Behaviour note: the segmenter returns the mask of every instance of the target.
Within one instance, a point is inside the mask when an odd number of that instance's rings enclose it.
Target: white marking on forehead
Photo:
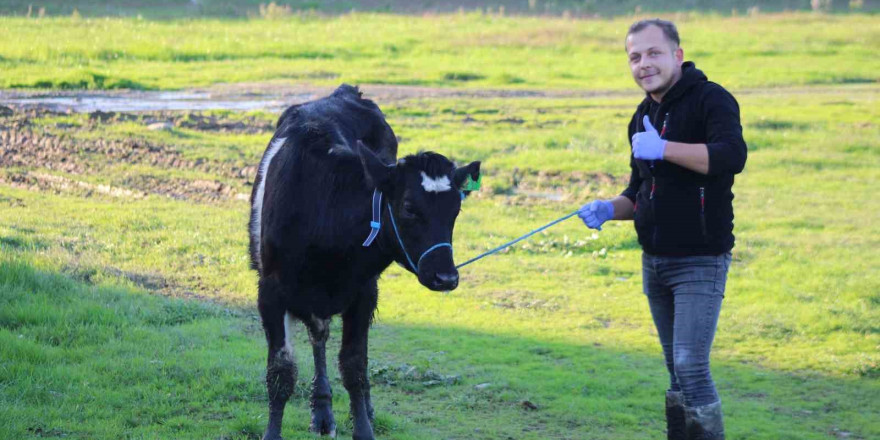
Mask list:
[[[442,192],[451,190],[451,185],[448,176],[444,176],[437,178],[432,178],[427,175],[424,171],[421,172],[422,180],[422,185],[426,192]]]
[[[253,202],[252,211],[252,215],[255,220],[251,234],[255,239],[257,246],[256,250],[257,256],[257,262],[261,267],[262,263],[259,254],[261,235],[261,217],[265,187],[266,176],[271,162],[286,140],[286,138],[278,138],[271,142],[261,161],[258,171],[258,176],[261,176],[260,183],[257,189],[257,192]]]

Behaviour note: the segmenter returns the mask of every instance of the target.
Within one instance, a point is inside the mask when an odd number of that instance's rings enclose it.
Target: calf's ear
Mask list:
[[[391,191],[397,166],[384,164],[378,156],[359,139],[356,144],[356,152],[362,164],[367,180],[368,185],[377,188],[381,191],[386,193]]]
[[[456,188],[463,192],[464,195],[468,195],[472,191],[478,190],[481,184],[480,161],[475,161],[465,166],[457,168],[453,173],[453,182]]]

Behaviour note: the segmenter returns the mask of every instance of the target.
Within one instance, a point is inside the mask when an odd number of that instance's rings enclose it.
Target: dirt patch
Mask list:
[[[136,137],[77,139],[73,135],[97,130],[109,124],[132,123],[161,130],[187,129],[215,133],[264,134],[269,137],[274,129],[274,122],[265,118],[242,114],[208,114],[197,112],[164,112],[130,113],[95,111],[84,117],[66,117],[51,125],[55,113],[40,109],[18,110],[11,116],[0,117],[0,166],[16,171],[3,177],[5,181],[15,186],[59,192],[72,192],[137,198],[152,194],[183,200],[214,202],[225,200],[247,200],[257,169],[257,163],[242,165],[241,161],[223,161],[204,159],[189,159],[171,145]],[[600,173],[523,170],[516,169],[488,176],[492,182],[490,190],[477,193],[474,197],[507,196],[506,203],[521,204],[578,202],[585,194],[610,185],[617,187],[626,185],[626,177]],[[109,186],[88,184],[76,176],[106,175],[116,168],[142,164],[157,171],[142,171],[115,179]],[[491,94],[492,90],[464,91],[391,87],[383,86],[370,89],[380,94],[401,92],[410,97],[415,93],[450,93]],[[197,171],[217,178],[196,180],[177,177],[165,177],[162,171],[172,169]],[[517,118],[499,118],[492,123],[517,125],[525,122]],[[525,93],[529,92],[505,91],[504,93]]]
[[[0,166],[7,167],[35,166],[77,174],[83,173],[87,168],[81,164],[77,163],[74,158],[75,151],[71,142],[60,137],[34,131],[21,124],[16,128],[0,131],[0,143],[2,150],[0,157]]]
[[[74,192],[86,195],[99,194],[136,199],[150,193],[180,199],[209,202],[227,199],[247,199],[249,190],[240,188],[250,185],[256,173],[257,165],[242,166],[224,162],[184,158],[181,153],[167,146],[138,138],[79,140],[64,134],[55,134],[45,126],[37,126],[32,122],[34,118],[47,116],[46,111],[30,110],[0,121],[0,166],[7,168],[45,170],[50,172],[20,171],[8,172],[0,178],[12,186],[55,192]],[[92,112],[84,126],[59,122],[54,127],[66,130],[90,130],[94,124],[134,121],[145,124],[159,119],[177,126],[209,131],[231,131],[247,133],[258,133],[272,130],[271,123],[251,117],[237,119],[190,113],[178,114],[129,114],[106,112]],[[143,175],[130,177],[115,187],[83,182],[69,176],[101,174],[106,168],[119,164],[130,165],[147,165],[160,169],[175,169],[196,170],[240,183],[236,185],[213,180],[190,180],[179,178],[163,178]],[[68,177],[52,175],[64,172]]]
[[[146,164],[157,166],[194,169],[204,164],[197,161],[184,160],[179,153],[160,145],[156,145],[144,140],[131,138],[117,139],[74,140],[69,137],[51,133],[44,128],[35,130],[25,127],[21,129],[12,129],[0,131],[0,143],[3,147],[0,165],[7,167],[37,167],[77,174],[98,171],[108,164],[116,162],[124,162],[128,164]]]
[[[620,188],[625,187],[630,176],[626,175],[617,176],[607,173],[571,171],[521,170],[515,167],[512,171],[487,174],[486,181],[492,182],[490,191],[478,193],[475,197],[483,197],[491,195],[500,195],[507,196],[506,203],[517,205],[526,204],[533,204],[537,202],[558,203],[570,203],[575,202],[585,193],[593,194],[600,189],[609,187]]]
[[[541,309],[550,311],[554,311],[558,310],[560,306],[553,301],[543,298],[534,292],[523,290],[505,290],[492,292],[488,293],[488,299],[493,307],[516,310],[519,309]]]
[[[253,116],[233,119],[195,113],[186,113],[182,114],[174,115],[171,122],[177,127],[206,131],[226,133],[230,132],[235,133],[258,134],[263,133],[268,134],[274,131],[275,127],[273,123]]]
[[[180,200],[188,200],[202,202],[216,202],[228,199],[249,200],[249,194],[243,193],[228,185],[218,181],[202,180],[189,181],[184,179],[173,179],[150,176],[136,176],[128,178],[119,186],[89,183],[60,176],[31,171],[18,172],[8,171],[0,177],[0,182],[13,187],[44,192],[74,194],[86,197],[98,195],[130,199],[139,199],[151,195],[158,195]]]
[[[250,195],[239,191],[230,185],[214,180],[196,180],[192,181],[178,178],[168,178],[149,175],[140,175],[127,178],[123,183],[125,187],[133,188],[144,193],[155,194],[181,200],[193,200],[203,202],[213,202],[226,199],[249,200]]]
[[[99,110],[89,113],[89,121],[101,123],[135,122],[148,126],[155,124],[163,124],[170,128],[183,128],[201,131],[228,133],[253,134],[271,134],[275,130],[274,122],[251,115],[219,115],[188,111],[180,112],[153,112],[143,113],[107,112]]]
[[[607,173],[588,172],[578,171],[565,172],[561,171],[547,171],[543,170],[537,171],[532,170],[522,173],[519,181],[522,188],[540,188],[553,187],[558,188],[570,186],[579,186],[591,183],[603,185],[616,185],[625,184],[628,180],[629,176],[617,176]],[[514,170],[515,173],[520,170]]]
[[[141,198],[146,194],[122,188],[113,187],[108,185],[98,185],[44,173],[34,172],[13,172],[7,170],[5,174],[0,175],[0,183],[6,184],[13,187],[31,190],[58,193],[74,193],[88,197],[97,194],[126,198]]]
[[[114,163],[143,164],[165,168],[194,169],[230,178],[251,179],[256,175],[256,165],[242,167],[234,164],[200,159],[190,160],[183,157],[181,153],[168,146],[137,138],[77,140],[65,135],[54,134],[45,127],[35,127],[32,120],[52,113],[36,110],[18,113],[14,119],[0,120],[0,165],[8,167],[13,166],[39,167],[78,174],[99,171],[104,165]],[[252,117],[239,119],[210,116],[195,113],[173,114],[166,113],[146,114],[128,114],[97,111],[89,114],[89,123],[80,129],[87,132],[99,123],[124,122],[134,121],[146,125],[160,121],[165,121],[174,126],[210,131],[270,134],[275,128],[270,122]],[[55,128],[75,130],[76,126],[72,124],[58,123]]]

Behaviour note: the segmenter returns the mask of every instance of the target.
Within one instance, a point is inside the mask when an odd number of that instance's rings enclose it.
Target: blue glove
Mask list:
[[[657,131],[651,124],[647,114],[643,120],[646,131],[634,134],[632,140],[633,154],[636,159],[649,160],[662,160],[666,147],[667,141],[662,139]]]
[[[612,202],[605,200],[596,200],[584,205],[579,209],[578,214],[587,227],[594,229],[601,230],[601,225],[614,217],[614,208]]]

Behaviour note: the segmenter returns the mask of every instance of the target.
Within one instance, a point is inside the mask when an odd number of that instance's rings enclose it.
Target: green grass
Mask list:
[[[0,382],[3,386],[0,401],[0,435],[4,438],[46,437],[93,438],[150,438],[192,437],[194,428],[213,437],[242,438],[254,429],[255,415],[248,407],[259,406],[260,388],[258,384],[260,357],[252,348],[261,342],[256,321],[241,318],[226,309],[209,304],[156,297],[134,287],[117,285],[107,280],[89,279],[89,283],[57,274],[55,268],[45,267],[4,250],[0,264],[0,285],[4,307],[0,311]]]
[[[0,87],[71,89],[175,89],[224,83],[276,81],[287,84],[306,82],[327,85],[343,82],[478,88],[551,88],[604,90],[624,90],[632,88],[623,53],[624,33],[634,18],[575,20],[559,18],[501,17],[472,14],[415,17],[374,14],[351,14],[337,17],[297,16],[282,20],[219,21],[211,20],[159,22],[133,19],[0,18],[0,24],[6,31],[0,34]],[[715,80],[733,88],[823,84],[878,83],[874,48],[880,44],[880,35],[873,15],[831,15],[792,13],[751,17],[727,17],[685,14],[670,15],[679,25],[686,57],[711,72]]]
[[[259,434],[265,419],[261,380],[264,345],[253,312],[255,276],[246,268],[246,202],[233,200],[201,205],[154,196],[138,200],[100,195],[36,192],[7,186],[2,189],[3,302],[2,335],[6,339],[0,397],[8,437],[53,433],[86,438],[144,437],[217,438]],[[455,438],[657,438],[661,425],[665,374],[645,301],[640,292],[639,250],[630,224],[612,224],[595,234],[573,219],[500,255],[464,269],[461,287],[447,296],[428,291],[397,267],[391,268],[383,279],[378,320],[370,339],[381,439]],[[712,360],[733,438],[798,439],[836,438],[841,431],[866,440],[880,434],[871,416],[877,412],[878,372],[878,217],[863,197],[878,181],[877,87],[841,86],[810,91],[769,91],[739,95],[750,153],[748,166],[735,185],[738,241]],[[624,124],[635,98],[406,100],[383,108],[402,139],[401,154],[432,148],[463,160],[484,159],[486,190],[468,200],[456,231],[456,255],[464,259],[557,217],[594,197],[608,197],[620,190],[626,174]],[[152,132],[136,122],[121,122],[93,128],[107,139],[148,137],[155,143],[221,164],[256,161],[268,136],[215,133],[198,146],[172,132]],[[311,370],[307,342],[301,336],[298,349],[302,367],[299,396],[291,403],[286,438],[308,438],[305,393]],[[124,179],[141,173],[163,175],[163,168],[109,166],[96,175],[58,175],[124,187]],[[84,123],[86,115],[38,119],[36,127]],[[233,308],[150,296],[144,289],[172,296],[209,298]],[[348,400],[334,371],[335,408],[343,421]],[[558,195],[562,202],[520,195],[525,191]],[[538,411],[524,410],[524,399],[538,405]],[[89,156],[85,162],[101,167],[101,158]],[[246,182],[230,181],[247,192]],[[226,154],[232,144],[241,154]]]
[[[190,117],[151,114],[99,122],[78,114],[0,118],[0,127],[68,139],[75,148],[60,154],[43,146],[41,163],[3,167],[0,186],[0,438],[258,438],[266,421],[266,399],[262,383],[265,345],[254,309],[256,276],[247,267],[247,202],[226,196],[209,203],[186,192],[135,198],[87,189],[100,185],[142,191],[137,181],[174,181],[182,188],[200,181],[219,181],[246,195],[251,185],[236,169],[256,164],[270,137],[273,114],[213,112],[206,116],[259,128],[253,132],[204,130],[181,123]],[[880,320],[880,215],[872,195],[880,181],[880,134],[876,61],[868,53],[878,38],[870,17],[779,16],[750,19],[685,19],[682,34],[693,39],[699,66],[736,94],[750,151],[746,169],[734,185],[737,243],[713,354],[713,371],[724,405],[730,439],[877,439]],[[464,161],[483,160],[485,189],[468,199],[455,230],[456,257],[462,260],[520,235],[597,197],[612,197],[624,187],[628,171],[625,125],[641,96],[631,88],[617,40],[626,22],[454,16],[460,26],[442,31],[440,19],[362,15],[286,22],[167,22],[0,19],[16,31],[0,34],[0,82],[33,84],[60,72],[73,75],[95,62],[96,49],[141,46],[127,61],[106,61],[104,87],[116,77],[161,89],[224,81],[275,79],[270,66],[299,63],[303,71],[322,71],[331,63],[347,76],[327,80],[327,85],[369,73],[393,83],[426,76],[429,84],[482,89],[506,73],[514,86],[618,90],[579,98],[447,98],[378,102],[400,138],[401,155],[430,148]],[[371,367],[379,439],[655,439],[661,437],[665,370],[641,285],[639,249],[631,223],[613,223],[596,233],[572,219],[505,252],[463,269],[460,288],[446,295],[427,291],[402,269],[392,266],[382,278],[379,311],[371,335]],[[295,60],[262,56],[266,42],[255,38],[235,49],[219,43],[218,34],[295,35],[269,45],[292,54],[307,46],[297,26],[314,30],[353,28],[319,50],[354,56]],[[312,369],[306,335],[300,330],[296,348],[301,368],[297,391],[288,408],[284,438],[309,440],[307,391]],[[359,65],[388,69],[374,43],[414,38],[393,74],[382,76]],[[192,53],[224,50],[240,59],[176,61],[149,39]],[[330,368],[341,438],[351,437],[346,418],[348,399],[332,364]],[[485,24],[484,49],[460,43],[455,64],[447,48],[476,24]],[[19,184],[13,177],[35,174],[62,177],[73,184],[46,188]],[[202,165],[186,168],[151,162],[152,157],[175,156]],[[177,124],[171,131],[150,131],[148,121],[173,118]],[[590,58],[581,46],[587,33],[604,41]],[[331,360],[339,346],[337,321],[331,334]],[[211,33],[189,32],[191,39],[174,39],[185,26]],[[570,52],[558,52],[558,39],[571,38]],[[388,32],[352,38],[367,27]],[[559,29],[543,39],[529,29]],[[76,32],[96,32],[92,43],[78,38]],[[747,36],[742,46],[729,44],[731,35]],[[860,85],[844,78],[874,78]]]

